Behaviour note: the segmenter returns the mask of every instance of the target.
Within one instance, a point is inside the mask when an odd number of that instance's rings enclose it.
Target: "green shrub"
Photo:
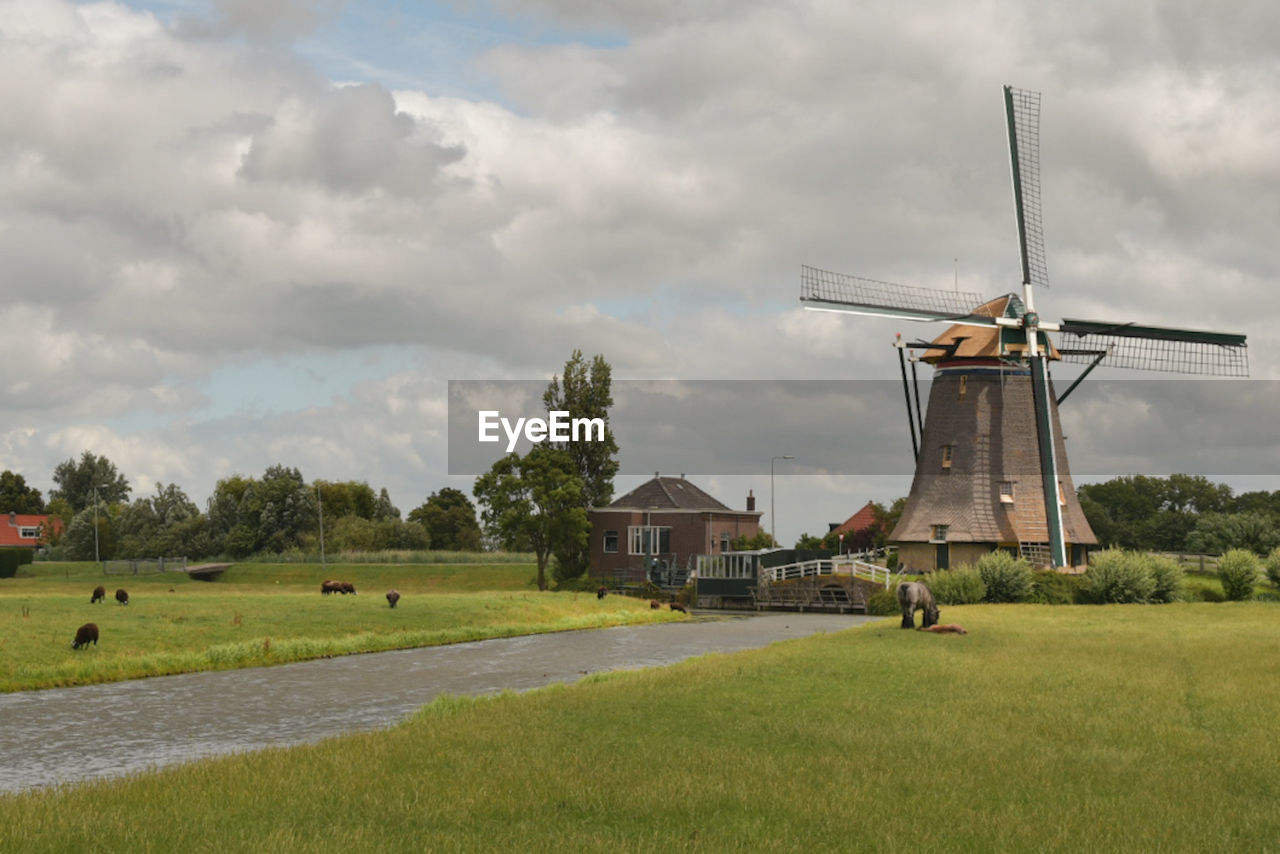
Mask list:
[[[1280,589],[1280,547],[1276,547],[1269,554],[1265,560],[1264,565],[1266,575],[1271,584]]]
[[[1146,603],[1152,601],[1156,588],[1156,583],[1145,555],[1121,549],[1112,548],[1092,555],[1090,564],[1084,576],[1083,590],[1086,601],[1097,604],[1118,603]]]
[[[1083,576],[1067,574],[1051,570],[1033,571],[1033,582],[1034,586],[1031,601],[1042,604],[1078,604],[1081,600],[1081,593],[1084,583]]]
[[[967,565],[963,565],[954,569],[937,571],[928,576],[926,583],[939,605],[959,605],[981,603],[986,595],[986,586],[978,570]]]
[[[892,590],[877,591],[868,598],[866,614],[876,616],[892,616],[900,614],[901,610],[897,600],[896,587]]]
[[[1004,551],[995,551],[982,556],[977,562],[977,569],[986,588],[985,601],[995,603],[1028,601],[1034,590],[1031,565],[1023,558],[1016,558]]]
[[[1209,602],[1223,602],[1226,598],[1221,591],[1214,588],[1205,587],[1201,588],[1197,591],[1198,596],[1202,601]]]
[[[1181,601],[1184,597],[1184,571],[1180,564],[1171,557],[1160,555],[1147,555],[1147,564],[1154,583],[1154,589],[1150,600],[1157,603],[1167,603]]]
[[[34,550],[30,548],[2,548],[0,552],[0,578],[14,577],[19,566],[30,564],[34,561]]]
[[[1231,549],[1218,560],[1218,577],[1222,584],[1225,598],[1232,601],[1240,601],[1252,598],[1255,586],[1258,582],[1260,573],[1260,562],[1253,552],[1243,549]]]

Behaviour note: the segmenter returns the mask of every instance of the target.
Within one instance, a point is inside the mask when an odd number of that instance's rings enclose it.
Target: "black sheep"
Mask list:
[[[608,588],[604,586],[600,586],[597,591],[597,597],[599,601],[605,598],[608,592]]]
[[[106,590],[104,586],[100,585],[93,590],[91,601],[91,605],[100,601],[105,601]]]
[[[401,595],[394,589],[386,592],[386,598],[389,603],[389,606],[394,609]]]
[[[96,647],[99,637],[99,629],[97,624],[91,622],[83,625],[77,630],[72,646],[74,650],[87,647],[91,641]]]
[[[129,595],[127,591],[122,588],[115,591],[115,597],[118,603],[122,605],[129,605]]]

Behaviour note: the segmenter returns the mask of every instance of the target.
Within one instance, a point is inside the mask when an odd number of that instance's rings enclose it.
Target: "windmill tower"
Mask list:
[[[898,345],[922,350],[921,360],[934,365],[935,372],[908,502],[890,540],[898,543],[900,560],[912,571],[941,569],[1001,547],[1016,551],[1041,567],[1065,567],[1084,563],[1086,547],[1097,543],[1075,495],[1058,415],[1058,404],[1097,366],[1225,376],[1248,376],[1244,335],[1082,320],[1043,321],[1035,311],[1034,288],[1048,286],[1041,218],[1038,150],[1039,94],[1006,86],[1004,92],[1021,272],[1021,291],[986,301],[980,294],[903,286],[802,267],[801,299],[806,309],[883,316],[919,321],[944,321],[953,325],[932,341]],[[1058,360],[1089,365],[1063,395],[1055,397],[1048,363]],[[1048,334],[1055,331],[1064,345],[1055,347]]]

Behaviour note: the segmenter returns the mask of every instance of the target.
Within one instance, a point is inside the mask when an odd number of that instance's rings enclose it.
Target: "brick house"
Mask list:
[[[733,510],[683,477],[655,477],[605,507],[590,509],[591,530],[589,551],[591,575],[599,577],[633,576],[637,580],[643,577],[646,557],[659,558],[674,566],[684,567],[694,555],[729,551],[733,540],[741,536],[752,538],[758,534],[761,512],[756,510],[753,494],[747,496],[745,510]]]
[[[43,534],[47,531],[61,532],[61,518],[39,514],[20,514],[11,512],[4,516],[0,516],[0,547],[19,547],[38,548],[47,541]]]

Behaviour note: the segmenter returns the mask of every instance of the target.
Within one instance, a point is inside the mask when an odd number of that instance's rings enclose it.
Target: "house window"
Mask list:
[[[954,445],[944,445],[942,448],[942,468],[947,469],[951,469],[954,452]]]
[[[731,539],[729,533],[723,531],[720,536],[720,547],[722,552],[726,552],[730,550],[731,544]]]
[[[671,528],[667,526],[630,526],[629,531],[629,554],[636,555],[663,554],[670,553],[670,536]]]
[[[39,526],[19,526],[19,537],[26,539],[38,539],[40,532]]]
[[[933,525],[931,528],[931,535],[930,542],[937,543],[942,543],[946,542],[947,534],[949,529],[949,525]]]
[[[618,531],[614,530],[606,530],[604,534],[603,549],[605,554],[614,554],[618,552],[619,548],[619,538]]]
[[[1009,480],[999,481],[998,490],[999,488],[999,498],[1002,503],[1014,503],[1013,482]]]

